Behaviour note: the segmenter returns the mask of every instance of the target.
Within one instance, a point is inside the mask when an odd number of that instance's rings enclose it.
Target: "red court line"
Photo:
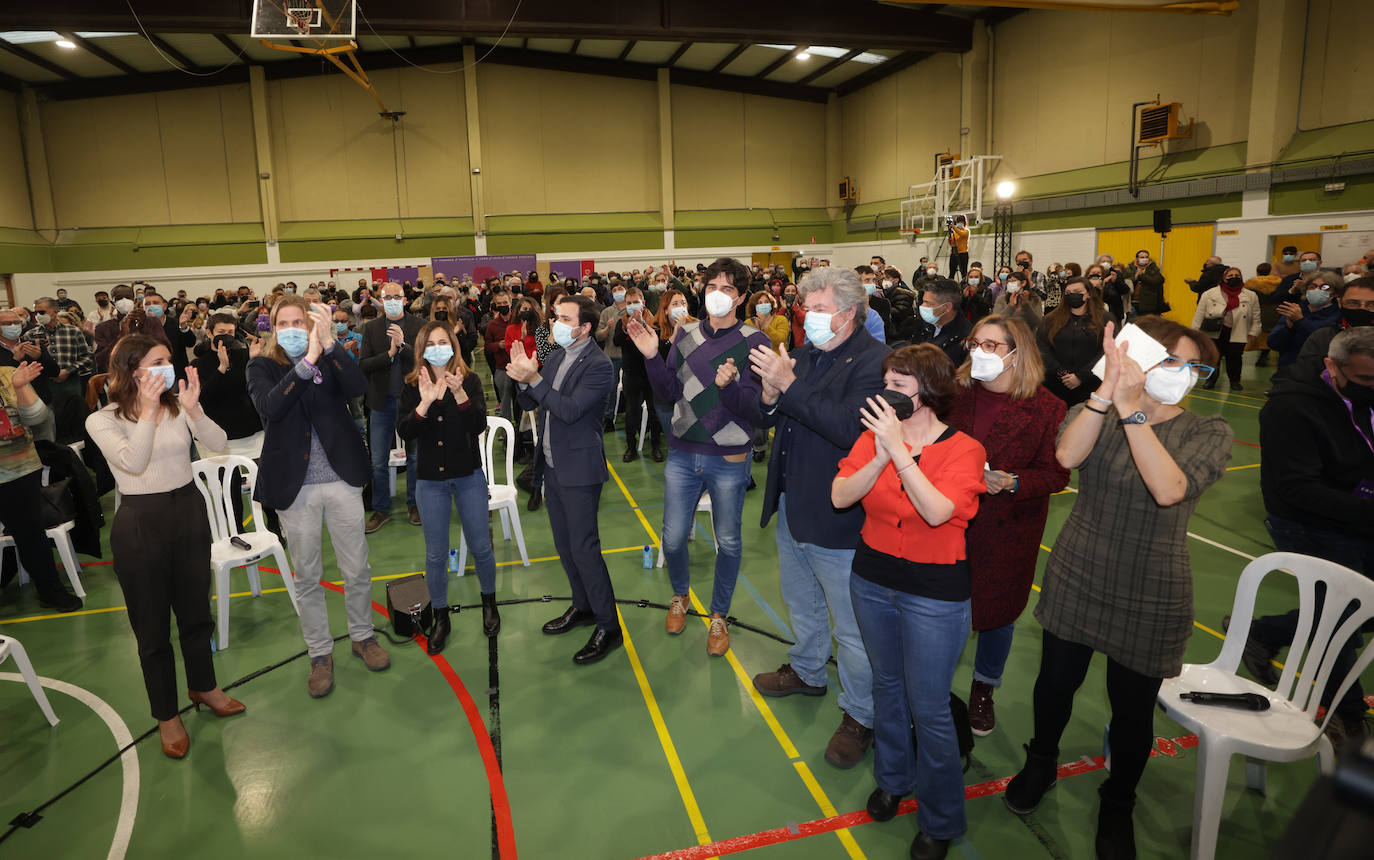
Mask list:
[[[103,566],[113,564],[112,560],[103,560],[102,561],[84,562],[80,563],[80,567]]]
[[[700,860],[737,853],[833,832],[840,829],[856,827],[874,821],[865,810],[860,810],[827,818],[731,838],[706,845],[693,846],[649,856],[640,860]],[[1061,779],[1093,772],[1104,769],[1104,758],[1099,756],[1061,764],[1058,768],[1058,775]],[[1157,744],[1151,755],[1177,756],[1180,749],[1189,749],[1198,746],[1197,735],[1187,735],[1173,739],[1157,738]],[[966,799],[976,799],[1004,793],[1011,776],[965,787]],[[908,798],[899,805],[898,816],[909,814],[917,810],[917,800]]]
[[[441,655],[427,655],[436,665],[458,698],[469,723],[483,761],[489,785],[492,806],[496,821],[498,845],[501,858],[513,860],[517,857],[510,808],[503,779],[489,733],[475,703],[463,682],[445,658]],[[345,589],[327,581],[321,581],[322,586],[343,595]],[[373,600],[372,605],[375,611],[385,617],[389,618],[386,608]],[[423,636],[419,636],[416,641],[422,649],[426,643]]]
[[[1234,444],[1244,445],[1257,448],[1262,447],[1257,443],[1239,440],[1234,440]]]

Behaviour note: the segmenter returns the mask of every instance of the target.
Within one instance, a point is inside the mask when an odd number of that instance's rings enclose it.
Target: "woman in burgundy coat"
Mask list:
[[[1000,683],[1012,642],[1014,624],[1028,602],[1047,516],[1049,496],[1066,487],[1070,474],[1055,459],[1056,436],[1067,406],[1041,385],[1044,370],[1035,335],[1021,319],[994,315],[977,322],[968,339],[969,357],[958,371],[959,393],[947,422],[983,444],[989,460],[985,477],[988,490],[967,532],[967,553],[972,579],[972,627],[979,634],[969,705],[969,726],[980,737],[992,733],[995,723],[992,693]]]

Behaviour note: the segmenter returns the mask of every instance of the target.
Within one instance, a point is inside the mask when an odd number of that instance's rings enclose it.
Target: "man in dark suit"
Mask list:
[[[775,514],[781,589],[796,642],[788,651],[789,660],[775,672],[756,675],[753,684],[764,695],[777,697],[797,694],[825,694],[833,628],[841,688],[838,698],[843,720],[826,747],[825,759],[835,767],[850,769],[862,761],[873,738],[872,674],[849,596],[849,577],[864,513],[860,506],[838,511],[831,506],[830,491],[835,469],[819,467],[840,462],[863,432],[859,407],[883,388],[882,363],[890,351],[866,330],[863,321],[867,307],[865,289],[855,271],[827,267],[811,270],[799,285],[808,325],[808,342],[790,355],[766,349],[752,350],[749,361],[762,381],[761,425],[776,428],[762,510],[761,527]],[[828,317],[828,325],[821,329],[817,322]]]
[[[189,323],[194,313],[194,305],[183,308],[178,315],[171,313],[164,297],[156,293],[146,294],[143,303],[143,308],[150,318],[160,324],[165,337],[170,346],[171,358],[177,378],[183,378],[188,361],[186,350],[195,346],[196,340],[195,333],[189,328]]]
[[[404,291],[401,285],[391,281],[380,288],[383,314],[362,326],[359,368],[369,381],[364,402],[370,411],[369,435],[372,470],[371,515],[365,526],[365,533],[374,533],[389,521],[392,500],[390,495],[389,458],[394,440],[399,398],[404,385],[404,377],[410,373],[415,361],[414,344],[419,331],[425,325],[422,318],[406,313]],[[410,524],[419,526],[421,521],[416,501],[416,462],[413,447],[406,445],[406,498]]]
[[[513,343],[507,373],[518,385],[521,404],[526,410],[538,409],[539,442],[536,469],[543,467],[544,494],[555,544],[571,586],[574,601],[566,613],[542,626],[544,634],[559,635],[575,627],[594,623],[596,627],[588,643],[572,657],[577,665],[598,661],[623,642],[611,580],[601,551],[597,515],[603,485],[608,478],[602,431],[603,406],[615,383],[611,362],[590,337],[601,316],[592,300],[579,295],[562,298],[555,307],[556,319],[551,326],[551,337],[561,348],[551,354],[541,373],[535,355],[527,355],[519,342]]]
[[[937,278],[928,282],[918,308],[919,318],[911,320],[913,324],[909,340],[910,344],[931,343],[944,351],[957,368],[967,357],[968,352],[965,342],[973,326],[961,312],[963,296],[960,286],[951,279]]]

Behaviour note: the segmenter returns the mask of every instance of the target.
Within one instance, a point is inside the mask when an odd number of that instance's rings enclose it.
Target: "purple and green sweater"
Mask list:
[[[681,325],[666,360],[657,356],[645,360],[645,368],[655,395],[673,404],[669,444],[671,448],[690,453],[717,456],[742,454],[751,451],[753,432],[759,421],[760,380],[751,367],[748,356],[754,346],[772,347],[767,335],[746,323],[739,323],[723,330],[713,330],[707,321]],[[738,372],[736,380],[722,390],[715,386],[717,368],[732,357]]]

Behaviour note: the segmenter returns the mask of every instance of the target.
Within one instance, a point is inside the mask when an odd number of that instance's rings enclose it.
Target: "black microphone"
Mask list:
[[[1256,693],[1224,693],[1202,692],[1185,692],[1180,694],[1180,699],[1200,704],[1213,705],[1257,711],[1264,711],[1270,709],[1270,703],[1267,697]]]

